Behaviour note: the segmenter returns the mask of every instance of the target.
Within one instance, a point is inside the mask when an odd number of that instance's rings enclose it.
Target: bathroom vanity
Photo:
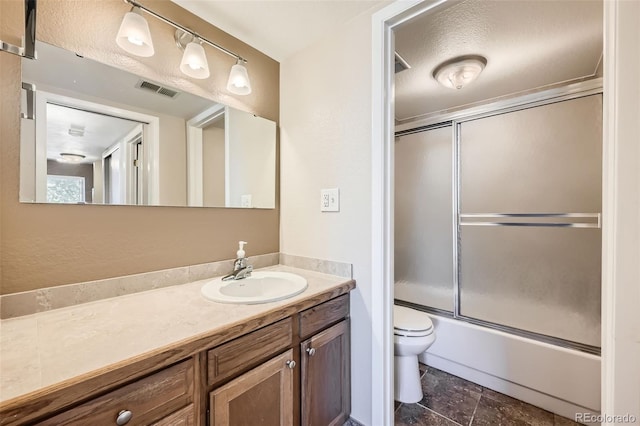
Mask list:
[[[15,357],[10,353],[1,367],[0,374],[4,375],[0,408],[0,424],[83,425],[231,425],[235,424],[342,425],[350,415],[350,371],[349,292],[356,286],[353,280],[277,265],[276,270],[293,272],[307,279],[309,286],[305,292],[288,300],[251,306],[213,303],[204,299],[198,292],[206,280],[72,307],[3,322],[3,334],[15,333]],[[57,322],[64,329],[65,337],[43,336],[43,325]],[[38,338],[35,344],[20,344],[34,320]],[[62,372],[45,371],[57,364]],[[112,324],[101,324],[108,315]],[[144,318],[148,310],[152,318]]]

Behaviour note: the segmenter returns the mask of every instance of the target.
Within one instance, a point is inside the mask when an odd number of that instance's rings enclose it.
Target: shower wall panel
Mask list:
[[[454,219],[453,206],[453,168],[454,156],[452,126],[448,126],[396,138],[395,150],[395,298],[409,302],[452,312],[454,297],[453,287],[454,283],[453,242]]]

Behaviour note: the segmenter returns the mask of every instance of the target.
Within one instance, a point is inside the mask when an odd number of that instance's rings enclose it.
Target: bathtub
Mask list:
[[[585,353],[517,336],[445,317],[429,314],[434,324],[437,334],[436,342],[424,353],[420,355],[420,361],[431,366],[571,419],[575,418],[576,413],[598,414],[600,410],[600,373],[601,361],[600,356]]]

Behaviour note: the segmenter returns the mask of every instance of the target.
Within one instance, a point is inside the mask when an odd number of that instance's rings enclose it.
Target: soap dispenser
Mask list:
[[[222,281],[233,280],[239,280],[250,277],[253,270],[253,268],[251,265],[247,265],[247,260],[244,248],[244,246],[248,243],[244,241],[239,241],[239,246],[234,263],[234,267],[233,272],[223,277],[222,276]]]
[[[246,254],[244,248],[244,246],[248,243],[245,241],[240,241],[238,242],[239,246],[238,250],[236,253],[236,259],[234,265],[234,271],[241,269],[246,267]]]
[[[247,243],[246,241],[239,241],[238,244],[239,244],[239,248],[236,254],[236,258],[239,259],[245,258],[245,254],[244,247]]]

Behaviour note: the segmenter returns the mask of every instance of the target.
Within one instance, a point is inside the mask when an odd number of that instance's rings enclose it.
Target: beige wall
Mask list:
[[[278,251],[279,211],[274,210],[108,206],[78,206],[23,204],[18,203],[19,179],[19,153],[20,57],[2,52],[0,56],[0,177],[0,293],[4,294],[52,286],[232,258],[240,239],[248,241],[247,252],[252,255]],[[166,0],[148,0],[146,5],[249,59],[248,69],[252,80],[253,93],[245,97],[234,97],[225,91],[226,77],[234,59],[207,48],[212,77],[202,82],[186,78],[179,71],[180,52],[174,47],[171,28],[152,18],[148,18],[157,54],[151,58],[131,58],[118,48],[114,40],[122,17],[130,8],[120,0],[81,1],[39,0],[37,38],[43,41],[78,52],[87,57],[135,72],[143,76],[276,121],[279,117],[279,67],[278,63]],[[8,42],[20,44],[23,0],[1,0],[0,5],[0,37]]]
[[[186,139],[186,122],[182,118],[163,116],[160,120],[159,158],[160,182],[159,205],[164,206],[187,206],[187,174]]]
[[[261,208],[274,207],[276,150],[275,142],[276,124],[273,122],[246,112],[228,108],[225,115],[225,134],[226,139],[225,152],[226,159],[225,206],[242,206],[242,195],[251,195],[250,207]]]

